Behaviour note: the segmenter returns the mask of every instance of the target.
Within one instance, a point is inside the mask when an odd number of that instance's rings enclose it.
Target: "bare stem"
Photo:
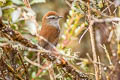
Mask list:
[[[92,21],[91,20],[89,27],[90,34],[91,42],[92,49],[93,55],[93,61],[96,62],[97,62],[97,57],[95,47],[95,43],[93,31],[93,27],[92,26],[94,22]],[[99,65],[95,64],[94,63],[95,73],[96,80],[99,80],[98,67],[98,66]]]

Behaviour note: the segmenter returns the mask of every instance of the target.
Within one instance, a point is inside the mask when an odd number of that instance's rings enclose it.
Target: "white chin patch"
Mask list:
[[[49,24],[59,29],[60,29],[59,22],[59,20],[50,20],[50,23]]]

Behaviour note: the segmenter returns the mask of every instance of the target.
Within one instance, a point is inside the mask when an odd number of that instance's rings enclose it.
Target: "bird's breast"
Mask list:
[[[59,37],[60,31],[61,30],[57,28],[49,25],[49,26],[42,27],[40,32],[40,36],[42,36],[43,37],[51,43],[55,45],[57,44]],[[44,42],[46,41],[41,40]]]

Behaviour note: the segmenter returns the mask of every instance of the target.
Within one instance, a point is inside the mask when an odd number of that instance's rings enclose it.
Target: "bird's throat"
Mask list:
[[[59,30],[60,30],[59,20],[52,20],[48,22],[47,23],[48,27],[50,24],[50,26],[55,28]]]

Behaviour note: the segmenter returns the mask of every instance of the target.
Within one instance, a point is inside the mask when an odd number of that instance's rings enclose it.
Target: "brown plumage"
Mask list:
[[[42,22],[42,27],[40,32],[39,35],[43,37],[48,41],[54,45],[56,46],[57,43],[59,38],[60,31],[59,20],[61,17],[57,15],[57,13],[53,11],[49,11],[47,14],[46,13],[44,17],[43,15]],[[50,45],[44,40],[40,38],[39,39],[39,45],[46,49],[49,49],[50,47]]]

